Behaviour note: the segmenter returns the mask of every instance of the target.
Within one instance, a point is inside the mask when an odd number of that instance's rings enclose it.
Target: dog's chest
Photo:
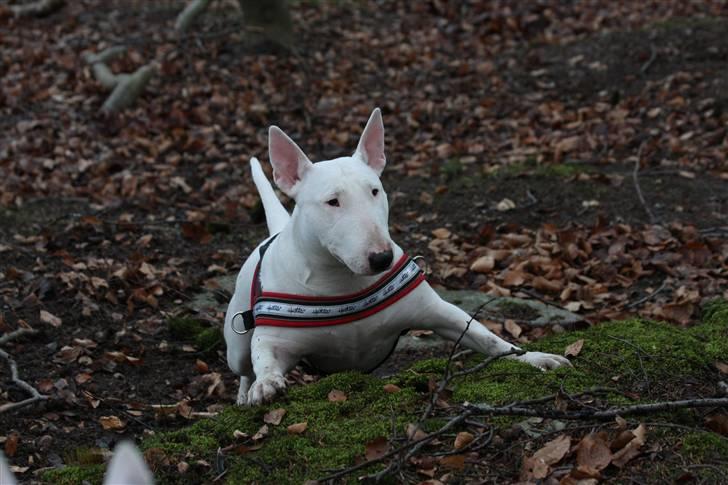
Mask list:
[[[328,373],[351,369],[368,372],[380,365],[392,352],[396,345],[401,332],[391,326],[372,324],[372,322],[361,321],[353,324],[332,328],[327,338],[322,340],[317,349],[306,356],[306,360],[316,368],[324,372]]]

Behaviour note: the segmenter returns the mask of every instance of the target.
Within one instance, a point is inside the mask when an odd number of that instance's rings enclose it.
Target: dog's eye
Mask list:
[[[329,205],[335,207],[339,207],[339,203],[338,199],[334,198],[335,199],[331,199],[326,202]]]
[[[379,192],[379,189],[375,188],[376,189],[372,189],[372,194],[373,196],[377,196]]]

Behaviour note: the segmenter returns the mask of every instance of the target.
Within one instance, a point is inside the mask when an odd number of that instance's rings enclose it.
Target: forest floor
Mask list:
[[[303,2],[292,7],[298,40],[296,53],[250,45],[226,2],[219,2],[192,34],[177,39],[171,27],[181,4],[170,2],[154,7],[89,0],[71,3],[46,19],[12,19],[0,5],[0,324],[0,336],[24,327],[35,331],[1,344],[17,363],[21,377],[50,399],[19,410],[0,412],[0,441],[21,481],[39,481],[50,467],[98,462],[121,437],[156,436],[220,412],[235,399],[236,379],[227,367],[219,332],[224,317],[219,310],[192,313],[187,304],[201,291],[212,291],[223,303],[229,296],[216,279],[233,272],[266,232],[247,166],[250,155],[267,160],[267,126],[281,126],[315,161],[351,153],[372,107],[383,108],[388,164],[382,179],[391,204],[391,234],[409,253],[424,255],[433,286],[547,301],[584,317],[584,327],[639,317],[691,328],[704,319],[706,302],[728,296],[728,36],[728,7],[719,2],[500,2]],[[133,108],[112,117],[97,112],[107,94],[96,82],[81,55],[119,43],[130,47],[111,67],[127,73],[154,59],[161,69]],[[509,434],[502,475],[483,468],[468,477],[518,481],[523,459],[544,444],[541,435]],[[491,315],[488,327],[522,345],[548,337],[564,342],[561,326],[534,327],[512,315]],[[711,397],[728,372],[725,359],[683,378],[687,392],[654,397]],[[661,477],[710,482],[710,472],[726,463],[708,457],[696,467],[672,436],[669,449],[683,462]],[[0,406],[30,397],[11,381],[6,362],[2,362]],[[681,424],[699,430],[726,417],[725,410],[706,410]],[[197,475],[209,481],[217,475],[213,457],[194,457]],[[636,461],[635,479],[649,482],[650,470],[638,472],[645,462],[661,460],[657,448]],[[302,383],[319,379],[299,369],[290,379]],[[428,468],[419,478],[444,478],[437,466]],[[427,388],[414,383],[421,406],[427,401]]]

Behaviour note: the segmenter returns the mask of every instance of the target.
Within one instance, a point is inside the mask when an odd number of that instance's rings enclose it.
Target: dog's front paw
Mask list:
[[[281,375],[272,374],[261,378],[257,379],[252,385],[248,393],[248,404],[252,406],[266,403],[272,401],[276,394],[285,390],[286,386],[285,378]]]
[[[544,371],[554,369],[563,366],[571,366],[570,361],[566,358],[558,355],[539,352],[528,352],[524,354],[516,357],[514,359],[527,363]]]

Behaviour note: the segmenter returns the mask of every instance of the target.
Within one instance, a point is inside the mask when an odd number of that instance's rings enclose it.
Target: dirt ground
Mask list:
[[[233,401],[237,385],[217,339],[202,343],[169,326],[180,315],[207,328],[221,328],[221,314],[188,315],[183,305],[218,275],[233,272],[266,232],[246,167],[250,154],[266,159],[266,127],[278,123],[316,160],[351,152],[370,109],[383,106],[389,164],[382,179],[390,197],[392,236],[411,253],[425,256],[433,284],[448,288],[505,291],[573,306],[592,323],[636,312],[689,325],[706,299],[728,296],[728,70],[728,11],[721,2],[644,2],[650,6],[602,2],[587,13],[557,1],[526,7],[518,2],[504,2],[510,9],[444,2],[302,2],[293,8],[301,39],[297,56],[246,45],[243,34],[213,35],[230,27],[224,10],[211,12],[199,31],[214,34],[177,40],[164,33],[177,10],[131,7],[112,17],[100,1],[70,2],[50,18],[14,20],[0,15],[0,178],[0,335],[28,326],[38,331],[2,345],[17,363],[22,378],[51,399],[0,415],[0,443],[17,440],[11,459],[23,481],[36,482],[40,469],[94,460],[122,437],[178,428]],[[525,244],[489,274],[471,270],[471,263],[514,233],[533,242],[541,232],[572,235],[580,249],[594,246],[594,251],[567,264],[593,279],[597,262],[613,263],[610,244],[622,244],[647,271],[636,275],[618,266],[619,283],[603,283],[609,297],[581,299],[536,284],[507,287],[504,273],[530,257]],[[162,72],[132,110],[110,119],[96,113],[105,96],[80,58],[81,52],[123,42],[132,49],[112,67],[128,71],[156,55],[162,57]],[[0,405],[29,397],[11,379],[4,361],[0,378]],[[658,297],[630,309],[629,305],[668,282]],[[600,254],[594,238],[605,231],[615,231]],[[659,254],[675,255],[676,260],[657,261]]]

